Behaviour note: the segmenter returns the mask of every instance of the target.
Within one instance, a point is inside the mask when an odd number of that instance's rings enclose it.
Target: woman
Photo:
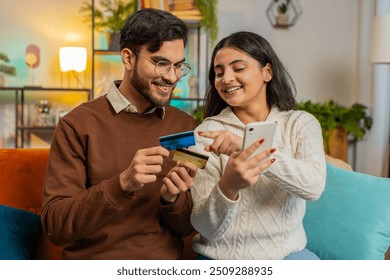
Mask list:
[[[209,88],[205,98],[205,120],[196,130],[197,150],[206,150],[209,154],[209,160],[204,170],[199,170],[191,191],[194,205],[190,220],[199,234],[193,239],[193,248],[202,258],[211,259],[318,259],[316,255],[306,249],[306,237],[302,222],[305,212],[306,200],[317,200],[325,188],[326,166],[320,124],[311,114],[301,111],[294,111],[295,100],[294,96],[295,84],[268,42],[259,35],[249,32],[237,32],[221,40],[214,49],[209,70]],[[245,124],[263,121],[274,122],[276,126],[273,147],[251,158],[252,153],[267,139],[260,139],[241,152]],[[264,163],[258,164],[269,155],[273,156]]]

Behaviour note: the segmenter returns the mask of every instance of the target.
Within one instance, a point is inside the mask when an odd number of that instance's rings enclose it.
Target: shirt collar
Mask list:
[[[118,88],[121,82],[121,81],[118,80],[113,82],[110,86],[107,94],[106,97],[107,98],[114,109],[116,113],[118,113],[124,110],[127,112],[132,113],[138,113],[138,111],[136,107],[128,100],[122,95]],[[151,114],[155,112],[158,114],[161,119],[163,119],[165,115],[165,108],[163,107],[161,108],[155,107],[145,112],[144,114]]]

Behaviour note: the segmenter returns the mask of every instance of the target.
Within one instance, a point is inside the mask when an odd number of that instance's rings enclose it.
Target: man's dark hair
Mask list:
[[[120,31],[120,49],[128,48],[137,53],[143,45],[147,44],[147,50],[151,52],[155,52],[159,50],[164,42],[178,39],[182,39],[185,47],[187,43],[188,26],[180,19],[168,12],[161,10],[151,8],[147,8],[138,11],[130,16]]]

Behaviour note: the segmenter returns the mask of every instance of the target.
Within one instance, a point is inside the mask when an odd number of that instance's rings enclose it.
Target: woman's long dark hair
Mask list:
[[[205,106],[205,110],[204,117],[214,116],[220,113],[228,105],[220,96],[214,84],[215,79],[214,60],[217,52],[224,47],[230,47],[246,53],[254,59],[258,61],[260,67],[264,67],[268,62],[272,67],[272,78],[267,84],[267,89],[266,96],[267,102],[270,107],[275,106],[282,110],[290,110],[294,108],[295,104],[296,87],[293,80],[267,40],[255,33],[242,31],[231,34],[220,41],[215,47],[212,54],[210,67],[209,70],[209,83],[204,102]]]

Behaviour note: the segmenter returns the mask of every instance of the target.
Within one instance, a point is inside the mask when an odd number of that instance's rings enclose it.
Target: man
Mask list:
[[[189,162],[174,162],[169,151],[159,145],[159,136],[195,129],[196,121],[184,112],[168,105],[173,90],[178,80],[189,72],[190,68],[185,62],[184,50],[187,40],[188,29],[184,22],[167,12],[153,9],[143,9],[130,16],[121,31],[120,47],[124,70],[123,80],[114,82],[109,89],[107,94],[77,107],[60,120],[53,138],[47,170],[45,175],[42,220],[44,231],[52,242],[64,247],[63,259],[179,259],[183,248],[182,237],[193,231],[189,218],[192,202],[188,191],[196,174],[197,167]]]

